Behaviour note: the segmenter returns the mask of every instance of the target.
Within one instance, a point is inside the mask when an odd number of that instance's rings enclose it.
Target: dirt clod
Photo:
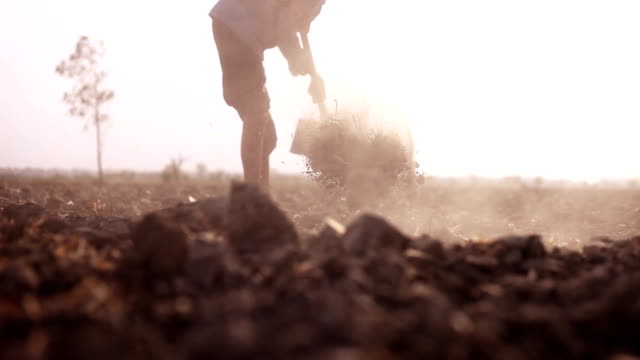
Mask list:
[[[42,217],[46,214],[46,210],[41,206],[31,202],[20,204],[10,204],[5,207],[2,212],[2,216],[3,216],[10,221],[13,221],[17,223],[25,223]]]
[[[352,254],[361,255],[368,252],[393,251],[401,252],[405,250],[409,244],[410,240],[397,229],[378,216],[370,215],[362,215],[351,224],[347,229],[343,239],[346,250]]]
[[[180,226],[171,222],[165,217],[159,214],[150,214],[145,217],[135,228],[132,234],[136,256],[139,262],[153,274],[163,275],[179,273],[183,271],[187,258],[187,234]]]
[[[284,213],[270,200],[268,196],[260,192],[258,188],[247,184],[239,183],[233,183],[227,213],[226,232],[231,246],[239,253],[254,253],[266,252],[284,247],[298,245],[298,237],[295,227]]]

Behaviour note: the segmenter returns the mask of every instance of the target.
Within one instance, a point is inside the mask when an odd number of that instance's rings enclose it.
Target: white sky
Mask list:
[[[636,0],[485,0],[397,1],[367,0],[330,0],[312,28],[311,38],[317,64],[327,83],[328,97],[338,99],[339,108],[368,103],[378,115],[388,108],[402,112],[413,128],[419,161],[428,174],[499,176],[514,175],[587,180],[640,177],[637,142],[640,126],[640,2]],[[222,101],[220,71],[208,13],[216,1],[140,0],[1,0],[0,11],[0,167],[95,168],[95,138],[92,131],[82,132],[83,120],[67,117],[61,94],[72,84],[54,74],[55,65],[71,52],[79,35],[105,40],[110,85],[117,93],[110,112],[113,120],[106,129],[104,163],[107,169],[158,170],[178,154],[189,158],[188,168],[202,161],[211,169],[240,170],[239,148],[240,120]],[[269,51],[266,61],[273,112],[281,142],[271,161],[276,169],[288,171],[301,171],[301,158],[287,153],[297,118],[314,111],[306,92],[307,79],[290,77],[285,63],[277,51]]]

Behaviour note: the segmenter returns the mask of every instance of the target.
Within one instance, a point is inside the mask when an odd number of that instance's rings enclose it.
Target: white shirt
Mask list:
[[[221,21],[226,25],[251,47],[261,54],[267,49],[272,48],[278,45],[282,32],[290,32],[294,34],[292,23],[291,1],[275,0],[219,0],[210,13],[211,18]],[[325,0],[305,0],[298,3],[304,13],[317,15]]]

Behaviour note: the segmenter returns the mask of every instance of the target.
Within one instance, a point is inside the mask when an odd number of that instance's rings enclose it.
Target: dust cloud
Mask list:
[[[424,185],[395,185],[377,193],[367,201],[361,201],[351,214],[342,218],[348,222],[360,213],[369,212],[380,214],[407,233],[414,236],[426,235],[449,242],[489,241],[508,235],[541,234],[548,246],[579,248],[595,239],[609,238],[615,240],[632,238],[640,229],[640,194],[636,189],[626,186],[601,187],[581,184],[556,184],[539,179],[530,181],[519,178],[494,179],[460,178],[427,178]],[[347,191],[344,195],[346,199],[360,195]]]

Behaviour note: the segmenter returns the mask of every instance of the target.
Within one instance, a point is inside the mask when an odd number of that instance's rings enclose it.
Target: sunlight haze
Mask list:
[[[312,26],[310,36],[318,70],[325,80],[331,110],[366,109],[387,122],[409,123],[413,131],[417,160],[426,174],[448,176],[537,176],[592,181],[603,179],[640,178],[636,141],[640,128],[640,7],[638,0],[433,1],[329,0]],[[215,1],[190,1],[2,0],[0,10],[0,167],[25,167],[95,170],[95,139],[93,128],[83,132],[83,120],[69,117],[61,96],[72,84],[54,73],[55,66],[69,55],[81,34],[105,42],[109,87],[116,91],[110,108],[111,119],[104,134],[104,165],[106,169],[159,170],[172,158],[185,156],[189,170],[204,162],[210,170],[241,171],[239,147],[241,123],[236,113],[222,100],[221,73],[208,14]],[[308,78],[292,78],[278,50],[268,50],[265,59],[272,110],[280,141],[271,161],[275,170],[300,173],[304,168],[302,158],[288,153],[297,120],[315,111],[307,92]]]

